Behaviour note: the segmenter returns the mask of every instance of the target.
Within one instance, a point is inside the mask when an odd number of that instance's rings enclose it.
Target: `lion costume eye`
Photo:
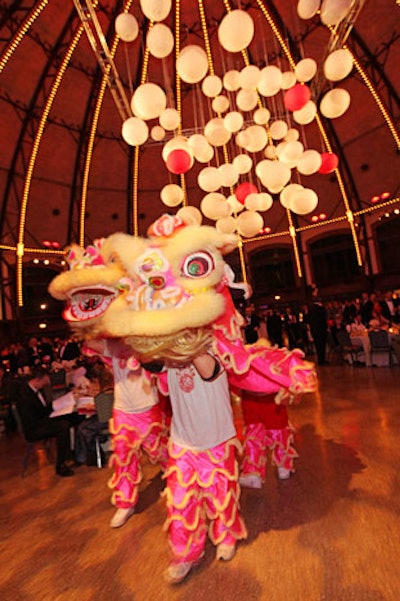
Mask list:
[[[209,253],[205,252],[198,252],[190,255],[185,258],[182,267],[182,274],[186,276],[191,278],[195,278],[204,277],[208,275],[214,270],[215,266],[213,258]]]

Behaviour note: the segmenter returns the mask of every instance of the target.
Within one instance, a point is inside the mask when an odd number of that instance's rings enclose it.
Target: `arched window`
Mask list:
[[[250,255],[250,262],[252,281],[253,285],[256,290],[258,295],[269,295],[278,292],[287,292],[296,288],[296,278],[294,270],[294,261],[291,247],[279,247],[277,248],[265,248],[259,251],[256,251]]]
[[[375,231],[377,251],[379,258],[380,272],[384,274],[400,274],[400,261],[397,260],[400,246],[400,217],[396,217],[377,225]]]
[[[355,250],[351,234],[337,234],[331,236],[325,237],[309,244],[309,254],[314,276],[314,281],[317,287],[330,286],[335,284],[350,283],[356,279],[361,278],[362,273],[358,264]]]

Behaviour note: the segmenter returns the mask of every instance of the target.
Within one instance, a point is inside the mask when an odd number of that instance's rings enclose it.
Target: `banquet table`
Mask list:
[[[373,357],[373,364],[371,357],[371,347],[370,342],[367,331],[363,334],[351,335],[351,339],[352,343],[357,345],[361,345],[364,349],[365,361],[366,366],[370,366],[374,365],[380,367],[389,366],[389,353],[375,353]],[[395,339],[400,340],[400,335],[394,332],[389,332],[389,338],[390,344],[394,338]],[[394,364],[398,363],[396,355],[392,352],[392,360]]]

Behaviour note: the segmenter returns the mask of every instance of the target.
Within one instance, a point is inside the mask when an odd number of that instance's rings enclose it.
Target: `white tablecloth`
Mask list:
[[[365,360],[366,366],[371,366],[372,364],[380,367],[383,366],[389,366],[389,353],[373,353],[373,364],[371,358],[371,349],[368,334],[360,336],[360,335],[355,336],[351,336],[351,340],[353,344],[360,345],[364,348]],[[389,333],[389,337],[390,341],[394,338],[399,339],[399,335],[395,334]],[[392,359],[393,363],[397,363],[396,355],[392,351]]]

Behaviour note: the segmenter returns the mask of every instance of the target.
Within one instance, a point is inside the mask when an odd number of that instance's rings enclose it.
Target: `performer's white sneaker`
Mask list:
[[[178,584],[184,580],[191,570],[191,569],[199,564],[204,557],[204,553],[196,560],[178,563],[171,563],[168,567],[164,574],[165,580],[171,584]]]
[[[130,507],[126,508],[118,508],[110,522],[110,527],[114,528],[118,528],[124,525],[131,516],[134,513],[135,509],[134,507]]]
[[[239,477],[239,482],[241,486],[246,487],[257,489],[261,489],[262,487],[262,482],[261,477],[255,474],[246,474],[248,475],[243,475]]]
[[[217,546],[216,557],[217,560],[229,561],[232,560],[235,555],[236,550],[236,546],[222,543]]]
[[[291,474],[294,473],[294,470],[287,469],[283,467],[277,467],[278,477],[280,480],[284,480],[290,478]]]

